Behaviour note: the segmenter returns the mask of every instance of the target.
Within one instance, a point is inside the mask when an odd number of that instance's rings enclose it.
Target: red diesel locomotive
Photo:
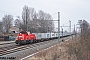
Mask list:
[[[30,34],[26,31],[21,31],[18,35],[16,39],[15,43],[20,45],[23,44],[31,43],[36,41],[36,37],[35,34]]]

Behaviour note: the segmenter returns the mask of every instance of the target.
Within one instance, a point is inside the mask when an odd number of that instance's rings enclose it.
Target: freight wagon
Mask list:
[[[27,31],[23,31],[19,33],[15,42],[17,44],[21,44],[19,45],[24,44],[36,42],[47,40],[56,39],[58,38],[58,33],[29,33]],[[62,35],[62,34],[59,33],[60,34],[60,38],[61,37],[66,36],[70,34],[65,34],[67,33],[63,34],[63,36]]]

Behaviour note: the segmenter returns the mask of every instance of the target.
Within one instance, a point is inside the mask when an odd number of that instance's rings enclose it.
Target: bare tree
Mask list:
[[[12,15],[5,15],[2,19],[3,27],[4,31],[8,33],[10,28],[12,25],[13,18]]]
[[[90,60],[89,55],[90,54],[89,52],[90,52],[90,47],[89,44],[90,44],[90,26],[89,23],[86,20],[80,20],[78,21],[80,26],[80,29],[81,29],[81,34],[80,34],[80,37],[81,39],[80,39],[80,43],[82,46],[80,50],[80,51],[82,53],[82,52],[86,54],[81,54],[81,56],[78,55],[78,60],[80,60],[81,58],[85,60]],[[85,53],[86,51],[87,53]],[[86,57],[84,57],[86,55]],[[80,57],[82,57],[80,58]],[[84,47],[83,46],[84,46]]]
[[[37,19],[36,12],[34,8],[29,7],[25,5],[23,8],[22,15],[22,17],[24,25],[25,28],[23,29],[27,30],[31,30],[31,28],[34,27],[32,26],[36,24],[32,24],[32,21],[35,19]]]
[[[37,14],[35,9],[30,7],[29,8],[30,14],[29,18],[30,16],[30,20],[34,20],[37,19]]]
[[[23,28],[24,26],[24,30],[27,30],[27,25],[30,18],[30,12],[29,7],[25,5],[23,8],[22,15],[22,17],[24,25]]]
[[[20,28],[21,20],[20,22],[20,17],[18,16],[14,22],[16,27]]]
[[[41,10],[40,10],[38,14],[38,19],[40,20],[41,32],[49,32],[47,31],[52,32],[54,28],[54,26],[53,21],[51,21],[52,19],[51,15],[48,13],[46,13]]]
[[[33,8],[26,6],[24,6],[23,9],[22,13],[23,25],[23,29],[26,30],[33,32],[44,32],[51,31],[49,32],[53,31],[54,27],[54,25],[52,21],[49,21],[53,19],[52,18],[50,14],[48,13],[46,13],[41,10],[37,13],[36,14],[36,10]]]
[[[86,37],[89,33],[88,34],[89,30],[89,27],[90,29],[89,23],[85,20],[79,20],[78,22],[80,26],[81,32],[81,37],[85,39],[85,35]]]
[[[30,11],[30,17],[29,15],[30,19],[28,22],[28,30],[32,32],[34,32],[38,29],[37,28],[36,26],[38,21],[37,20],[37,14],[35,9],[30,7],[29,9]]]

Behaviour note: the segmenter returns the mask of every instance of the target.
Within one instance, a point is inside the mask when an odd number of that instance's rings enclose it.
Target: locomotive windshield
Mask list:
[[[28,33],[26,31],[21,31],[20,33],[24,34]]]

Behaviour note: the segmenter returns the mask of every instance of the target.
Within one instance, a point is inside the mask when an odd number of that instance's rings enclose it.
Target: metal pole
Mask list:
[[[62,29],[62,37],[63,35],[63,27]]]
[[[75,23],[74,26],[74,35],[76,33],[75,28]]]
[[[60,12],[58,12],[58,41],[60,44]]]
[[[71,33],[71,21],[69,19],[70,25],[70,35]]]

